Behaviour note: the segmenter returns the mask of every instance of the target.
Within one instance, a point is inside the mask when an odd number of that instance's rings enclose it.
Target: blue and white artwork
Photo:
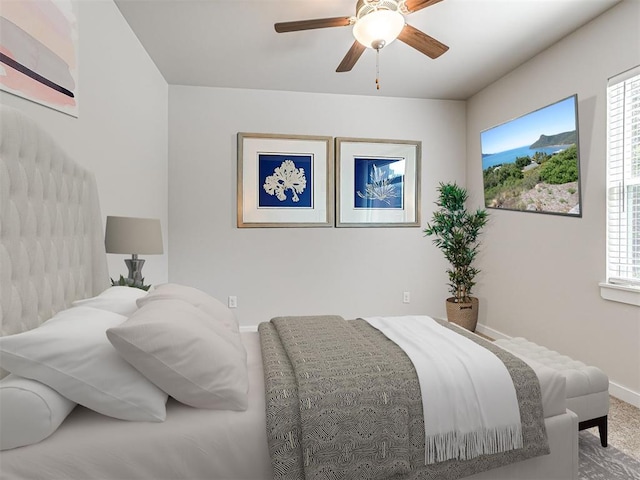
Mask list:
[[[405,158],[388,158],[354,157],[354,205],[356,209],[404,209]]]
[[[259,185],[258,208],[271,208],[275,207],[286,208],[313,208],[313,154],[306,154],[258,153],[258,179]]]

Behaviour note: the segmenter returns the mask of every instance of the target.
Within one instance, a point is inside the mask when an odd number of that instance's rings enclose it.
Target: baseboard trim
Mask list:
[[[485,325],[478,323],[476,327],[476,331],[493,339],[510,339],[511,337],[489,327]]]
[[[636,392],[628,388],[611,381],[609,383],[609,394],[619,399],[636,407],[640,408],[640,392]],[[509,339],[511,337],[485,325],[477,324],[476,330],[481,333],[494,339]]]
[[[632,390],[628,388],[610,381],[609,388],[609,393],[616,398],[632,405],[640,409],[640,393]]]
[[[242,325],[240,326],[239,327],[239,331],[242,332],[257,332],[258,328],[258,325]]]

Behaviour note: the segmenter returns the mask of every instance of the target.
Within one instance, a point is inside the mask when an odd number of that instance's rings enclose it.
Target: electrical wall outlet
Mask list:
[[[237,308],[237,296],[229,296],[228,299],[228,307],[231,308]]]
[[[403,303],[407,304],[410,303],[410,293],[409,291],[405,291],[404,293],[403,291]]]

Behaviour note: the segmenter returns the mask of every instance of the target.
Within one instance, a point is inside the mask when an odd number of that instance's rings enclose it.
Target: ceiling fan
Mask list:
[[[401,41],[433,59],[438,57],[447,51],[449,47],[410,25],[405,23],[404,16],[438,3],[443,0],[357,0],[355,16],[304,20],[277,23],[274,25],[276,32],[281,33],[331,27],[353,26],[353,34],[356,39],[335,72],[346,72],[351,70],[367,47],[378,51],[397,38]]]

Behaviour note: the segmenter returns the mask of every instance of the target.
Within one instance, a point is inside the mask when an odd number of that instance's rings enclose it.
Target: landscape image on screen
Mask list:
[[[485,207],[491,208],[566,215],[581,216],[577,112],[577,96],[574,95],[543,108],[482,132],[481,143]]]

